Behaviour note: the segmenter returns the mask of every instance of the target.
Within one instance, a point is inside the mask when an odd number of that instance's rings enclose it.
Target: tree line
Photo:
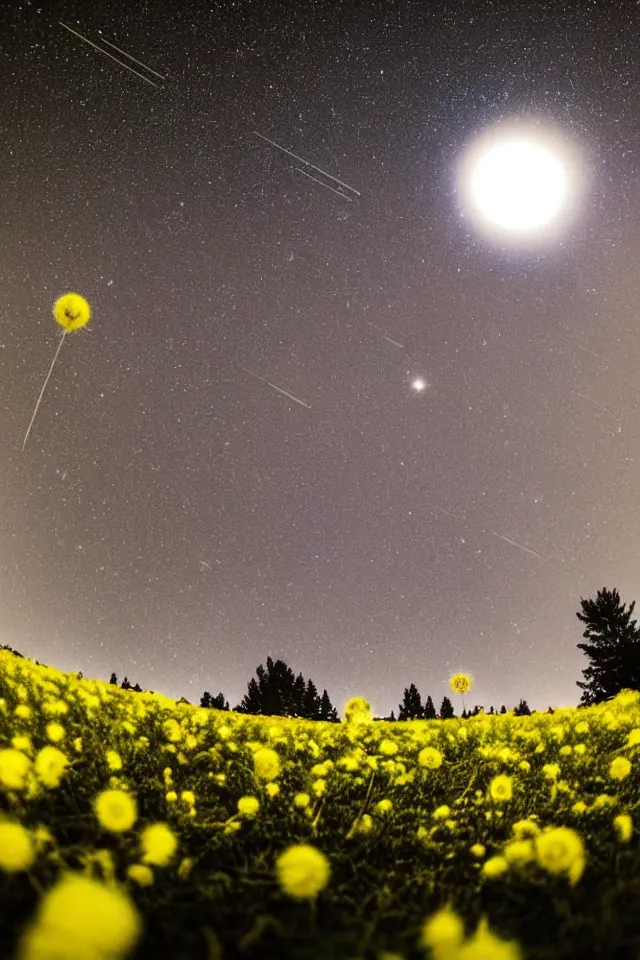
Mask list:
[[[613,698],[623,689],[640,690],[640,630],[631,618],[635,605],[634,600],[627,610],[616,589],[609,590],[605,587],[598,591],[595,599],[581,599],[581,610],[576,615],[586,627],[582,635],[586,642],[577,644],[590,661],[583,671],[583,680],[576,682],[582,693],[579,706],[589,706]],[[325,688],[320,696],[314,681],[294,672],[285,662],[268,657],[266,663],[257,668],[255,677],[249,681],[246,694],[240,703],[233,708],[235,712],[258,715],[301,717],[305,719],[338,722],[339,717]],[[450,697],[444,696],[438,712],[430,695],[423,700],[414,682],[405,688],[396,718],[394,710],[388,717],[374,719],[396,720],[452,718],[456,715]],[[221,692],[214,696],[205,690],[200,702],[201,707],[229,711],[229,704]],[[522,698],[513,711],[515,715],[529,715],[532,711]],[[144,692],[140,684],[131,685],[126,675],[119,687],[136,692]],[[463,709],[462,718],[478,714],[484,708],[477,705],[470,711]],[[0,646],[20,657],[25,656],[6,644]],[[491,706],[488,713],[507,713],[507,708],[503,705],[498,712]],[[110,684],[118,685],[117,674],[111,673]],[[190,703],[183,697],[178,702]]]

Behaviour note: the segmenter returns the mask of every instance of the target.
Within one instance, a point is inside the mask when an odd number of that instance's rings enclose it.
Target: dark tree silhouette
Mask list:
[[[455,714],[452,702],[446,695],[443,699],[440,709],[440,718],[444,720],[454,718]]]
[[[339,721],[337,710],[333,707],[326,689],[324,689],[322,696],[320,699],[319,716],[319,720],[330,722],[337,722]]]
[[[211,695],[208,691],[204,691],[204,692],[201,698],[200,705],[203,708],[211,708]]]
[[[303,675],[301,671],[295,678],[293,685],[292,695],[293,697],[293,716],[303,716],[304,714],[306,691],[306,687]]]
[[[500,714],[505,714],[507,713],[507,709],[505,705],[502,705],[500,709]]]
[[[118,680],[116,675],[115,672],[112,672],[111,677],[109,683],[112,685],[116,685],[118,684]]]
[[[136,692],[140,693],[143,692],[141,687],[140,687],[139,683],[136,683],[134,687],[132,689]]]
[[[215,698],[207,691],[205,691],[201,699],[200,704],[201,707],[223,710],[229,710],[229,702],[224,700],[224,696],[221,692]]]
[[[424,705],[423,714],[423,718],[427,720],[436,719],[437,715],[435,707],[432,699],[430,695],[428,695]]]
[[[422,719],[423,715],[423,708],[421,696],[415,684],[411,683],[409,687],[404,689],[403,700],[398,709],[398,720],[401,721],[416,719]]]
[[[521,699],[518,705],[514,710],[514,716],[526,716],[531,715],[531,711],[526,700]]]
[[[301,715],[307,719],[319,719],[320,707],[320,698],[313,680],[308,679],[303,702],[303,707]]]
[[[121,689],[128,690],[132,689],[131,688],[131,684],[129,682],[127,677],[125,675],[125,677],[121,685]]]
[[[23,659],[28,659],[24,655],[10,646],[6,644],[0,645],[0,649],[4,649],[10,652],[16,656]],[[38,663],[38,661],[35,662]]]
[[[253,678],[249,681],[247,692],[236,710],[242,713],[276,716],[298,716],[308,719],[324,719],[323,710],[330,715],[325,719],[332,719],[335,712],[327,696],[323,709],[323,699],[318,697],[316,685],[310,679],[306,684],[301,674],[296,677],[290,667],[282,660],[275,661],[268,656],[266,666],[260,665],[256,671],[257,679]]]
[[[582,689],[581,704],[586,706],[599,703],[616,695],[624,688],[640,690],[640,632],[631,618],[635,605],[634,600],[628,609],[621,603],[618,591],[605,588],[597,592],[596,600],[581,598],[582,613],[578,612],[577,617],[588,626],[582,635],[588,642],[576,645],[589,657],[590,663],[583,671],[584,681],[578,681],[577,685]]]

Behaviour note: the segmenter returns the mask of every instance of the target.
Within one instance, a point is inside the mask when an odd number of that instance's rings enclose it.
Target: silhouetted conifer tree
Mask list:
[[[405,688],[403,696],[403,702],[399,705],[398,720],[401,721],[416,719],[422,719],[423,715],[423,708],[421,696],[415,684],[411,683],[409,688]]]
[[[210,708],[212,699],[211,695],[208,691],[204,691],[204,692],[201,698],[200,705],[203,708]]]
[[[306,687],[303,704],[302,715],[305,719],[311,719],[316,720],[320,718],[320,698],[313,680],[309,679]]]
[[[435,719],[437,716],[436,710],[432,699],[430,695],[428,695],[424,705],[423,714],[423,719],[428,720]]]
[[[338,722],[338,715],[337,710],[333,707],[326,689],[324,689],[322,696],[320,699],[319,714],[318,719],[330,722]]]
[[[139,683],[136,683],[134,687],[132,689],[136,692],[141,693],[139,692],[143,692],[141,687],[140,687]]]
[[[440,709],[440,719],[450,719],[455,717],[455,714],[452,702],[446,695],[443,699]]]
[[[531,715],[531,711],[526,700],[521,699],[518,705],[514,710],[514,716],[526,716]]]
[[[112,672],[109,683],[113,685],[117,685],[118,684],[118,680],[116,675],[115,672]]]
[[[305,715],[305,705],[306,687],[303,675],[301,671],[295,678],[293,685],[292,692],[293,715],[301,717]]]
[[[631,618],[635,605],[634,600],[627,611],[621,602],[618,591],[605,588],[597,592],[596,600],[581,598],[582,613],[578,612],[577,617],[588,626],[582,635],[589,642],[576,645],[587,655],[591,662],[583,671],[584,681],[578,681],[577,685],[582,689],[581,704],[588,705],[599,703],[616,695],[624,688],[640,690],[640,632]]]
[[[121,685],[121,689],[127,690],[131,690],[131,686],[127,678],[126,675]]]
[[[502,705],[500,710],[500,714],[505,714],[507,713],[507,709],[505,705]]]

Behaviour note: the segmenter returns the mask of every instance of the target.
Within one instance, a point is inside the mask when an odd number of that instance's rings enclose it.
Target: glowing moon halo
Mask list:
[[[488,239],[513,248],[534,248],[559,238],[568,231],[589,180],[583,154],[579,147],[565,136],[561,129],[548,124],[516,120],[501,122],[475,135],[460,156],[456,165],[456,186],[462,217]]]

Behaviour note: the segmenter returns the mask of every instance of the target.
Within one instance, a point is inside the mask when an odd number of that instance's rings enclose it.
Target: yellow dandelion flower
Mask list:
[[[619,780],[625,779],[631,773],[631,763],[626,757],[617,757],[612,762],[609,768],[609,775],[612,779]]]
[[[420,765],[429,769],[438,769],[441,765],[443,761],[442,754],[436,748],[430,747],[426,747],[418,754],[418,761]]]
[[[258,812],[260,805],[258,798],[251,796],[243,796],[238,800],[237,807],[238,813],[244,816],[251,817],[255,816]]]
[[[472,682],[472,678],[468,675],[463,673],[459,673],[453,675],[450,679],[450,689],[457,694],[463,695],[471,690]]]
[[[509,865],[507,859],[502,856],[494,856],[485,861],[482,868],[483,875],[491,879],[498,877],[508,871]]]
[[[528,863],[535,859],[534,845],[532,840],[514,840],[506,845],[504,849],[504,857],[510,865],[523,865]]]
[[[176,803],[178,799],[178,794],[174,791],[168,791],[165,795],[165,800],[169,803]]]
[[[535,821],[528,819],[522,819],[514,823],[512,827],[512,831],[515,838],[517,840],[533,839],[540,834],[540,827]]]
[[[137,864],[131,864],[127,869],[127,875],[136,883],[141,886],[151,886],[154,882],[154,875],[152,870],[148,865],[136,863]]]
[[[55,319],[68,333],[84,326],[89,321],[91,314],[90,304],[80,295],[73,293],[67,293],[58,298],[54,304],[53,313]]]
[[[15,709],[14,713],[18,718],[23,719],[28,719],[31,717],[32,713],[31,707],[25,704],[19,704]]]
[[[326,792],[326,780],[321,778],[317,780],[313,783],[312,787],[314,794],[318,797],[324,796]]]
[[[423,925],[420,938],[420,947],[431,950],[434,960],[446,960],[450,957],[457,957],[457,948],[461,946],[465,933],[463,921],[455,911],[448,906],[445,906],[427,920]]]
[[[23,753],[18,750],[11,748],[0,749],[0,785],[6,789],[15,790],[22,790],[25,786],[25,779],[31,766],[31,760]]]
[[[522,760],[518,765],[519,769],[526,773],[531,771],[531,766],[529,762],[525,760]]]
[[[631,816],[627,814],[620,814],[614,818],[613,823],[618,838],[620,842],[628,842],[632,836],[633,830],[633,824]]]
[[[0,870],[10,873],[28,870],[35,860],[36,853],[30,833],[19,823],[15,822],[0,822]]]
[[[54,955],[74,958],[119,958],[131,952],[142,932],[142,920],[133,902],[123,891],[112,885],[107,886],[84,876],[68,873],[41,898],[34,922],[22,939],[18,956],[20,960],[52,956],[51,945],[59,944],[59,952]]]
[[[494,777],[489,786],[489,793],[492,799],[497,802],[505,802],[511,799],[513,794],[512,779],[506,775],[499,775]]]
[[[583,801],[576,801],[571,808],[572,812],[578,815],[585,813],[587,809],[587,804]]]
[[[391,812],[393,805],[391,800],[386,798],[381,800],[376,804],[375,809],[379,814],[386,814]]]
[[[51,746],[44,746],[37,754],[35,758],[34,765],[36,774],[41,782],[46,786],[53,789],[58,787],[64,774],[69,761],[67,757],[62,751],[55,747]]]
[[[354,697],[349,700],[345,706],[344,713],[344,721],[347,723],[365,723],[371,720],[371,707],[368,701],[361,697]]]
[[[137,807],[136,800],[127,793],[121,790],[105,790],[94,799],[94,810],[97,818],[103,828],[115,833],[123,832],[131,829],[137,818]]]
[[[635,746],[640,744],[640,728],[634,728],[628,733],[627,745],[628,747]]]
[[[552,763],[550,764],[545,764],[542,768],[542,772],[544,776],[548,779],[552,780],[556,780],[560,773],[560,765]]]
[[[433,812],[432,817],[437,820],[447,819],[450,815],[451,811],[449,806],[445,805],[441,805]]]
[[[579,743],[574,746],[574,753],[580,756],[584,755],[586,752],[586,745],[583,743]]]
[[[24,753],[28,753],[33,749],[33,745],[31,739],[28,735],[16,735],[11,740],[12,747]]]
[[[163,823],[154,823],[143,829],[140,835],[140,841],[143,854],[142,859],[144,863],[160,866],[167,866],[176,851],[178,845],[176,836],[168,825]]]
[[[256,778],[260,780],[271,781],[276,779],[280,774],[280,759],[278,754],[275,750],[268,748],[261,748],[254,753],[253,757],[254,771]]]
[[[385,737],[380,743],[378,750],[381,754],[388,756],[392,756],[397,753],[398,749],[397,744],[393,741]]]
[[[273,798],[280,793],[280,786],[276,783],[269,782],[266,786],[266,792],[269,797]]]
[[[295,899],[313,899],[327,886],[330,876],[330,865],[326,856],[319,849],[307,844],[297,844],[291,846],[278,857],[276,863],[276,872],[280,886],[285,893]]]
[[[479,843],[474,843],[470,848],[470,853],[476,858],[480,859],[484,857],[486,852],[486,848],[483,844]]]
[[[186,790],[182,791],[180,796],[182,801],[189,806],[195,805],[196,801],[196,797],[194,791]]]
[[[296,808],[300,809],[304,809],[309,806],[310,802],[310,796],[305,793],[299,793],[294,796],[293,803]]]
[[[571,883],[575,884],[581,877],[585,866],[586,858],[583,842],[578,833],[567,827],[552,828],[535,839],[535,849],[538,862],[547,872],[554,874],[566,874],[569,878]]]

